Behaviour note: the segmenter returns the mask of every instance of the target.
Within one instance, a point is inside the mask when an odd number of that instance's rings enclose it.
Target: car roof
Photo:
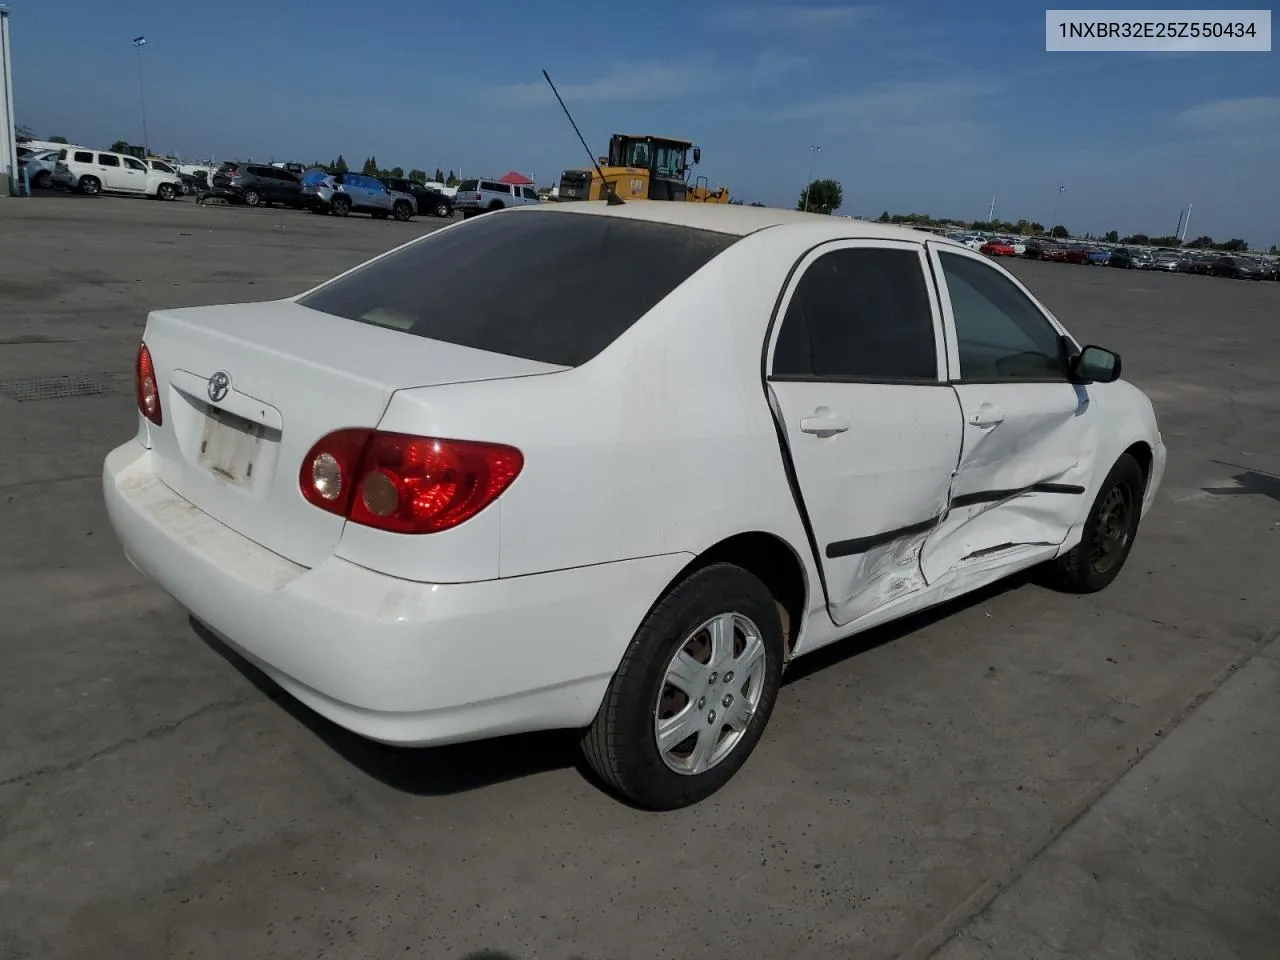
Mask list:
[[[681,226],[739,236],[744,236],[772,227],[787,225],[800,225],[812,228],[817,237],[909,240],[915,242],[931,240],[947,245],[963,248],[963,244],[927,232],[869,221],[773,208],[692,202],[640,200],[610,207],[605,201],[574,201],[513,208],[513,212],[535,212],[580,215],[601,215]]]

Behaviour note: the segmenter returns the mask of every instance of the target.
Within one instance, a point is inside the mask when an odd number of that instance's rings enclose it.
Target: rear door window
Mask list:
[[[775,349],[772,372],[775,377],[824,378],[879,381],[937,381],[937,357],[932,308],[920,250],[855,247],[825,253],[808,266],[795,289],[782,322]]]
[[[615,340],[667,295],[739,238],[721,233],[605,216],[532,211],[508,217],[481,218],[423,239],[321,287],[298,301],[311,309],[420,336],[491,352],[566,366],[584,364]]]

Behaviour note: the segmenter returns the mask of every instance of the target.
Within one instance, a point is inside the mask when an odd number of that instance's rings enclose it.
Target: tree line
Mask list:
[[[371,156],[365,160],[359,171],[362,175],[378,177],[404,178],[424,182],[429,180],[451,186],[457,186],[461,180],[451,169],[446,176],[442,168],[435,168],[434,177],[430,177],[426,171],[415,168],[409,170],[407,175],[401,166],[382,168],[375,157]],[[351,172],[343,155],[339,154],[335,159],[327,163],[317,161],[308,168],[321,169],[332,174]]]

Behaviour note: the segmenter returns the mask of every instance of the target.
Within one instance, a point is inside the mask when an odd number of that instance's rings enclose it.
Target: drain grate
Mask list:
[[[117,392],[122,388],[105,380],[86,376],[57,376],[4,382],[0,382],[0,396],[18,402],[26,402],[92,396]]]

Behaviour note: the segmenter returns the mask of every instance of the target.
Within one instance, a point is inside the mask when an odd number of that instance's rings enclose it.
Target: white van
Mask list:
[[[55,183],[68,189],[73,189],[89,195],[108,193],[145,196],[166,200],[173,200],[182,193],[182,182],[178,176],[152,169],[142,161],[130,155],[72,147],[61,149],[54,175]]]

